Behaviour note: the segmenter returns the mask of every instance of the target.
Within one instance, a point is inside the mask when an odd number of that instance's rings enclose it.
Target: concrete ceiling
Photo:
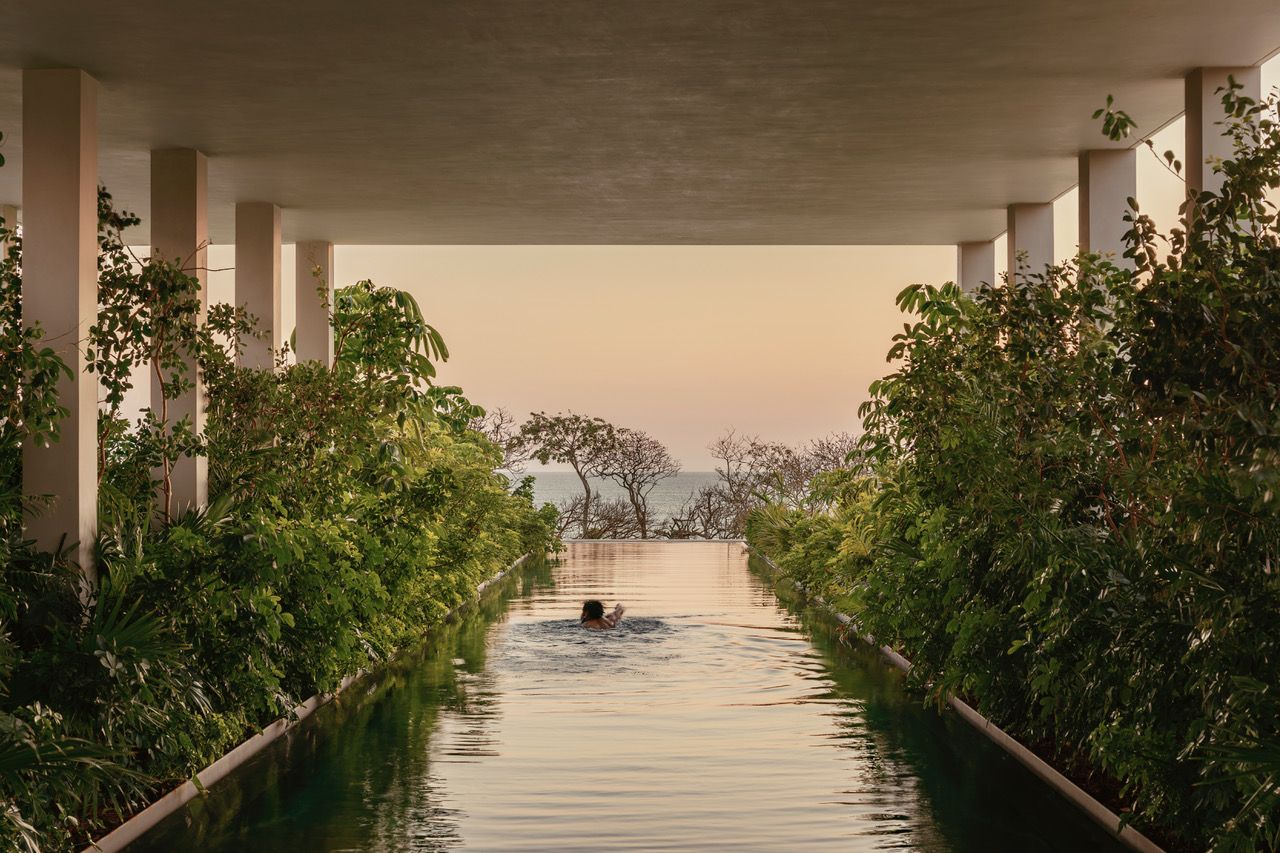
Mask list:
[[[329,239],[341,243],[927,244],[990,238],[1003,230],[1005,204],[1050,199],[1075,184],[1075,150],[1104,144],[1089,115],[1109,93],[1148,130],[1181,112],[1182,75],[1193,66],[1254,64],[1280,46],[1280,9],[1275,0],[946,0],[649,0],[639,3],[610,0],[313,0],[309,3],[44,0],[7,3],[0,11],[0,130],[7,134],[0,203],[20,199],[22,67],[78,66],[100,80],[101,178],[124,205],[146,216],[149,149],[196,146],[210,154],[211,239],[231,242],[235,201],[272,200],[284,206],[285,238]]]

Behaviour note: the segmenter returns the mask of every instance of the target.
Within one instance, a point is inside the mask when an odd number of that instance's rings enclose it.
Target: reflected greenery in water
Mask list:
[[[427,849],[457,838],[458,813],[443,804],[438,780],[430,773],[429,742],[443,712],[467,710],[469,680],[485,672],[487,628],[504,615],[511,600],[552,585],[552,561],[539,558],[525,563],[433,631],[423,644],[353,685],[271,747],[160,826],[132,849],[158,852],[180,849],[235,850],[266,833],[278,850],[305,849],[314,831],[329,834],[331,817],[354,799],[376,807],[376,814],[352,818],[349,841],[361,849]],[[248,849],[262,849],[256,840]]]
[[[1064,851],[1110,849],[1107,836],[975,732],[942,718],[902,690],[901,679],[867,650],[842,644],[834,621],[749,569],[738,544],[573,544],[561,568],[538,563],[506,579],[478,604],[458,614],[417,651],[343,694],[338,701],[157,831],[142,850],[289,851],[488,849],[593,850],[604,827],[613,849],[686,849],[721,845],[743,850],[880,849]],[[628,602],[628,619],[618,631],[588,632],[576,626],[576,609],[586,594]]]

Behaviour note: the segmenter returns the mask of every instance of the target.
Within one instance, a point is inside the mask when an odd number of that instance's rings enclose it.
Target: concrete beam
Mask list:
[[[235,302],[257,318],[259,331],[266,333],[265,338],[246,340],[241,365],[270,370],[274,365],[274,354],[283,346],[281,271],[281,215],[279,206],[270,203],[243,202],[236,205],[235,254]]]
[[[1054,223],[1052,203],[1019,203],[1008,206],[1007,223],[1007,234],[1008,276],[1011,284],[1017,280],[1019,267],[1024,267],[1029,274],[1043,274],[1046,267],[1054,263]],[[1020,262],[1019,255],[1025,255]]]
[[[175,263],[200,282],[199,322],[203,323],[207,313],[208,297],[207,287],[208,205],[207,157],[194,149],[165,149],[151,152],[151,247],[153,255]],[[167,516],[206,505],[208,497],[207,457],[197,456],[177,459],[169,473],[170,492],[163,508]],[[203,379],[193,362],[188,362],[188,377],[193,380],[193,387],[176,398],[165,400],[162,386],[152,377],[152,408],[159,416],[162,412],[170,424],[188,418],[197,433],[203,433],[205,418]]]
[[[60,441],[50,446],[27,441],[23,449],[23,493],[28,498],[51,497],[51,505],[27,519],[26,532],[43,550],[56,551],[62,542],[79,544],[73,552],[90,584],[95,580],[92,558],[96,528],[98,487],[96,453],[97,379],[87,374],[81,344],[97,315],[97,83],[78,68],[23,71],[23,118],[22,203],[24,218],[23,284],[23,325],[42,327],[46,344],[54,348],[71,370],[71,376],[58,379],[58,397],[68,413],[61,425]]]
[[[295,297],[296,351],[297,361],[316,360],[326,365],[331,364],[333,359],[333,332],[330,320],[334,294],[334,247],[332,243],[321,241],[298,241],[295,245],[296,258],[295,269]]]
[[[996,250],[994,241],[964,242],[957,246],[957,282],[965,292],[973,292],[983,283],[998,285],[996,273]]]
[[[1184,169],[1188,190],[1196,192],[1221,190],[1223,176],[1214,174],[1210,161],[1216,159],[1231,159],[1233,155],[1232,140],[1223,134],[1226,128],[1220,124],[1224,119],[1222,95],[1218,90],[1227,86],[1229,76],[1243,86],[1242,94],[1257,100],[1261,98],[1261,68],[1257,66],[1235,67],[1196,68],[1185,77],[1185,162]]]
[[[1133,260],[1123,257],[1126,247],[1123,235],[1130,229],[1123,216],[1129,210],[1128,199],[1137,197],[1137,153],[1135,149],[1086,150],[1079,153],[1079,242],[1081,251],[1108,255],[1117,266],[1134,269]]]

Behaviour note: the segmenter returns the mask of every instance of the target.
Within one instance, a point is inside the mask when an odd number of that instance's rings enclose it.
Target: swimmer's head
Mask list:
[[[588,621],[601,619],[604,615],[604,606],[602,602],[598,600],[586,600],[583,605],[581,621]]]

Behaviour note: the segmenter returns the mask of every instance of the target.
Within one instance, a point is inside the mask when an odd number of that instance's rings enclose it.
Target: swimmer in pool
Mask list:
[[[596,630],[614,628],[621,620],[625,609],[621,602],[617,604],[611,613],[605,614],[603,603],[598,600],[589,600],[584,602],[580,622],[583,627]]]

